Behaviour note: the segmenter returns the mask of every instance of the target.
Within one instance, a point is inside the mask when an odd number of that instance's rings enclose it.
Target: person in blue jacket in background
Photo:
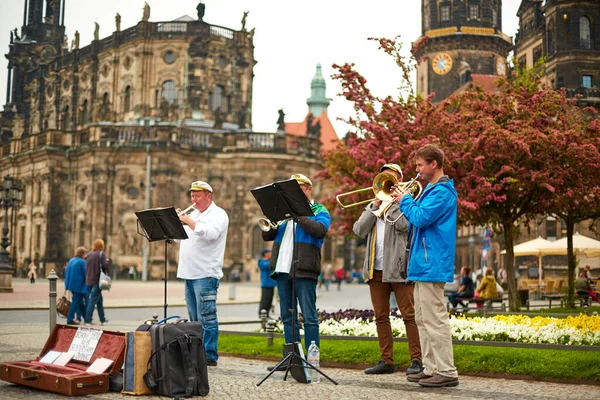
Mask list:
[[[78,247],[75,252],[75,256],[69,260],[65,273],[65,290],[69,290],[72,294],[72,300],[67,319],[67,324],[77,324],[84,320],[87,303],[87,298],[89,294],[88,288],[85,281],[86,277],[86,269],[85,258],[87,254],[87,249],[84,247]]]
[[[408,279],[415,282],[414,297],[416,323],[418,327],[423,359],[424,370],[420,373],[408,375],[407,379],[424,387],[457,386],[459,382],[457,370],[454,365],[451,333],[448,314],[445,307],[444,284],[453,281],[457,225],[457,195],[453,181],[443,172],[444,154],[440,148],[431,143],[420,148],[415,155],[416,170],[420,179],[429,182],[416,202],[408,192],[400,192],[395,196],[396,201],[400,200],[400,208],[409,222],[409,238],[410,248],[408,268]]]
[[[272,306],[274,294],[274,289],[278,283],[271,277],[270,265],[271,251],[265,248],[261,253],[261,259],[258,260],[258,264],[260,272],[261,290],[261,297],[259,305],[259,316],[260,318],[260,313],[263,309],[267,311],[267,317],[269,317]]]

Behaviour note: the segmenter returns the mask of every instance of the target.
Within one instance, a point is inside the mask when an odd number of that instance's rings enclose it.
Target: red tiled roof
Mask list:
[[[320,135],[321,143],[321,150],[331,150],[339,139],[331,122],[328,117],[326,111],[322,111],[321,116],[313,116],[313,120],[312,125],[314,126],[319,120],[321,127]],[[285,122],[285,131],[290,134],[298,136],[307,136],[307,127],[308,113],[302,122]]]
[[[467,84],[471,83],[479,85],[486,91],[498,91],[498,85],[495,81],[505,76],[498,75],[476,74],[471,74],[472,82],[468,82]]]

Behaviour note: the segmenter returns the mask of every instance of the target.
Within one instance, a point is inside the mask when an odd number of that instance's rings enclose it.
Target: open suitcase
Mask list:
[[[125,333],[109,331],[104,330],[89,363],[71,360],[64,367],[51,364],[39,363],[40,359],[51,350],[62,352],[67,352],[79,327],[56,324],[40,354],[35,360],[18,362],[6,362],[0,364],[0,379],[9,382],[32,387],[42,390],[70,396],[104,393],[109,390],[109,375],[117,376],[123,363],[126,338]],[[114,361],[108,372],[100,374],[87,373],[86,369],[100,356]]]

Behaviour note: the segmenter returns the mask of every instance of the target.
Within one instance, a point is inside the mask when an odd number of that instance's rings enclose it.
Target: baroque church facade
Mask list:
[[[174,21],[152,22],[148,4],[136,26],[121,29],[120,16],[116,14],[114,30],[109,36],[100,39],[98,23],[91,44],[81,47],[78,32],[70,44],[66,43],[64,23],[65,2],[57,0],[26,0],[23,27],[10,33],[8,98],[0,119],[0,173],[18,179],[24,186],[24,201],[13,212],[10,251],[14,266],[21,270],[32,260],[48,272],[52,268],[60,272],[78,245],[89,247],[95,238],[104,238],[112,262],[120,271],[134,265],[144,277],[157,278],[163,274],[163,244],[144,244],[145,239],[138,234],[135,211],[148,208],[172,206],[186,208],[190,202],[187,191],[192,180],[206,180],[214,187],[214,201],[229,213],[230,222],[225,261],[225,269],[234,265],[254,267],[256,256],[264,246],[257,222],[263,215],[250,192],[252,188],[289,177],[292,173],[300,172],[311,176],[323,167],[320,155],[321,143],[318,136],[254,132],[251,128],[254,54],[254,29],[247,30],[245,12],[240,30],[208,24],[204,19],[205,4],[198,4],[196,18],[185,16]],[[327,239],[322,260],[330,261],[335,253],[333,239]],[[169,251],[169,276],[175,275],[177,262],[177,251]],[[319,197],[322,185],[315,181],[315,195]]]

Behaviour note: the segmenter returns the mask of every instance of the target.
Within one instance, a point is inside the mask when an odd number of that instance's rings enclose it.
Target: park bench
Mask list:
[[[488,311],[493,309],[494,304],[501,303],[498,309],[504,312],[507,310],[502,297],[492,298],[481,298],[465,297],[461,297],[456,300],[463,302],[467,302],[467,307],[463,307],[463,311],[474,310],[481,310],[484,317],[488,317],[487,316]],[[469,304],[483,305],[483,307],[475,307],[477,308],[468,307]],[[451,309],[451,305],[448,301],[447,306],[448,313]]]

